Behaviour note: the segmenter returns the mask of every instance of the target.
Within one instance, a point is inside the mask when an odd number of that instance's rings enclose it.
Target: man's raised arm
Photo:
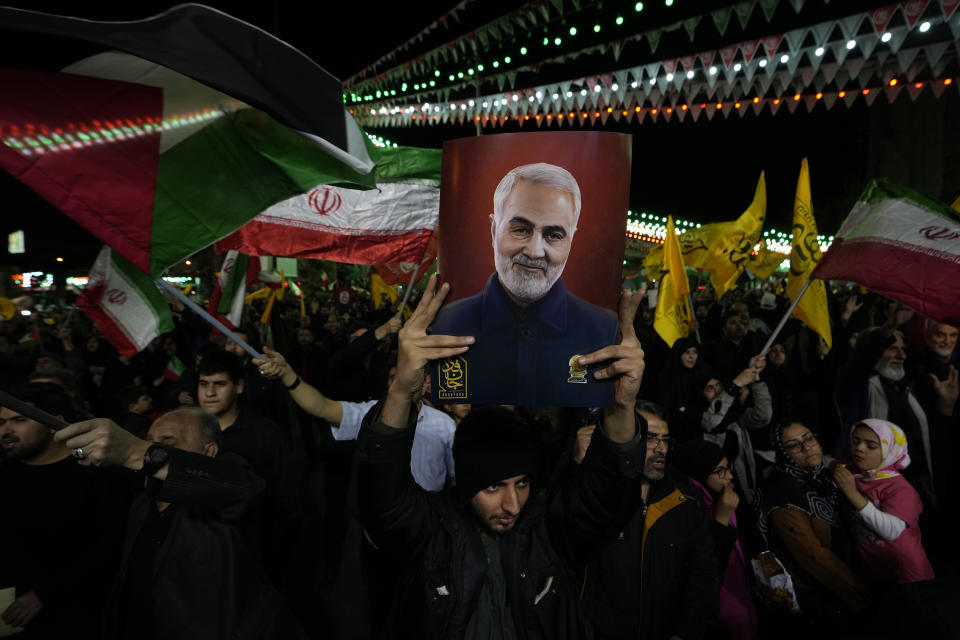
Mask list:
[[[605,435],[615,442],[624,443],[628,442],[636,436],[635,406],[645,366],[643,350],[634,330],[633,321],[640,303],[645,293],[645,288],[635,292],[623,291],[621,295],[618,313],[621,339],[619,345],[611,345],[580,357],[579,361],[583,366],[612,359],[613,363],[593,374],[597,380],[616,378],[614,406],[604,409],[603,427]]]
[[[430,279],[418,306],[399,334],[397,374],[387,394],[380,416],[380,423],[396,429],[407,428],[410,409],[421,395],[426,372],[425,368],[430,361],[450,357],[464,353],[475,340],[469,336],[428,335],[427,331],[449,291],[449,284],[445,283],[437,290],[437,278],[434,274]]]
[[[301,378],[286,361],[283,355],[264,346],[264,358],[254,360],[263,376],[270,377],[282,376],[282,383],[298,406],[306,412],[322,419],[338,427],[343,417],[343,410],[341,405],[338,401],[327,398],[318,390]]]

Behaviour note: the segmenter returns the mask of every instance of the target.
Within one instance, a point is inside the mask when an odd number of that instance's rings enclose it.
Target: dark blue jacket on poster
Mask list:
[[[440,361],[435,365],[433,383],[434,400],[441,403],[491,404],[496,403],[532,406],[574,406],[603,407],[612,404],[614,387],[610,381],[598,381],[593,378],[594,371],[603,367],[593,364],[584,372],[571,365],[572,356],[586,354],[617,342],[617,316],[611,311],[589,303],[574,295],[558,280],[543,299],[522,309],[510,301],[495,272],[481,293],[445,305],[439,312],[431,328],[433,334],[472,335],[477,340],[465,354]]]

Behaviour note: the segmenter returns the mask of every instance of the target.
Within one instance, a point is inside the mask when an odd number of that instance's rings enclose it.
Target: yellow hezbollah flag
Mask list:
[[[794,211],[792,248],[790,258],[790,268],[786,289],[788,296],[794,301],[822,256],[817,236],[817,229],[813,213],[807,158],[803,158],[796,194]],[[832,337],[824,281],[817,279],[813,279],[800,301],[791,314],[823,338],[828,347],[832,347]]]
[[[386,299],[391,304],[395,303],[399,297],[396,285],[388,285],[378,273],[371,273],[371,293],[374,306],[379,307]]]
[[[759,240],[765,217],[766,204],[765,177],[761,172],[753,202],[736,221],[706,224],[682,233],[679,238],[681,253],[685,264],[694,268],[703,268],[711,271],[711,280],[718,298],[734,286],[737,279],[744,269],[753,248]],[[664,249],[656,246],[645,259],[644,264],[649,278],[656,279],[664,270]]]
[[[661,279],[654,322],[655,330],[671,348],[676,340],[689,334],[691,322],[691,314],[688,302],[689,285],[672,216],[669,216],[664,244],[664,259],[666,270]]]
[[[768,248],[766,240],[761,240],[760,245],[760,249],[755,257],[752,253],[747,262],[747,269],[756,276],[762,279],[767,279],[773,274],[786,258],[784,255]]]
[[[711,248],[716,243],[717,239],[726,233],[733,226],[734,222],[721,222],[708,224],[687,230],[678,237],[681,253],[685,264],[693,268],[703,268],[705,260],[710,256]],[[664,245],[660,245],[651,250],[645,258],[643,263],[646,270],[648,279],[659,280],[665,270],[664,259]]]
[[[953,203],[951,206],[952,209],[956,211],[960,212],[960,197],[958,197]]]
[[[734,287],[737,279],[743,271],[753,248],[759,240],[765,218],[766,206],[765,178],[763,172],[761,172],[753,201],[737,220],[731,223],[725,223],[729,226],[715,241],[708,256],[704,260],[703,267],[711,272],[711,280],[718,300],[729,290]]]

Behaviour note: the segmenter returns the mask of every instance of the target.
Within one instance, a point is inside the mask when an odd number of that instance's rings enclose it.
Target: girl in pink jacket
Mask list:
[[[855,424],[850,434],[852,458],[847,465],[839,464],[834,469],[834,479],[853,509],[853,525],[858,550],[864,561],[864,572],[881,584],[906,583],[931,579],[935,577],[921,542],[921,534],[918,523],[923,506],[917,492],[899,472],[910,464],[905,434],[899,427],[887,421],[878,419],[866,419]]]

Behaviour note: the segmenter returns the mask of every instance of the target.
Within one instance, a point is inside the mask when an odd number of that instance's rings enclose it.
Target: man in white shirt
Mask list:
[[[282,374],[282,383],[296,403],[305,411],[330,423],[332,436],[337,440],[356,440],[363,417],[378,401],[350,402],[329,399],[318,390],[300,378],[280,353],[264,348],[265,360],[257,360],[262,375],[270,377]],[[454,466],[452,450],[456,424],[448,415],[420,402],[419,411],[411,458],[411,472],[417,484],[428,491],[438,491],[443,489],[448,479],[454,478]],[[396,371],[395,367],[390,370],[389,386]]]

